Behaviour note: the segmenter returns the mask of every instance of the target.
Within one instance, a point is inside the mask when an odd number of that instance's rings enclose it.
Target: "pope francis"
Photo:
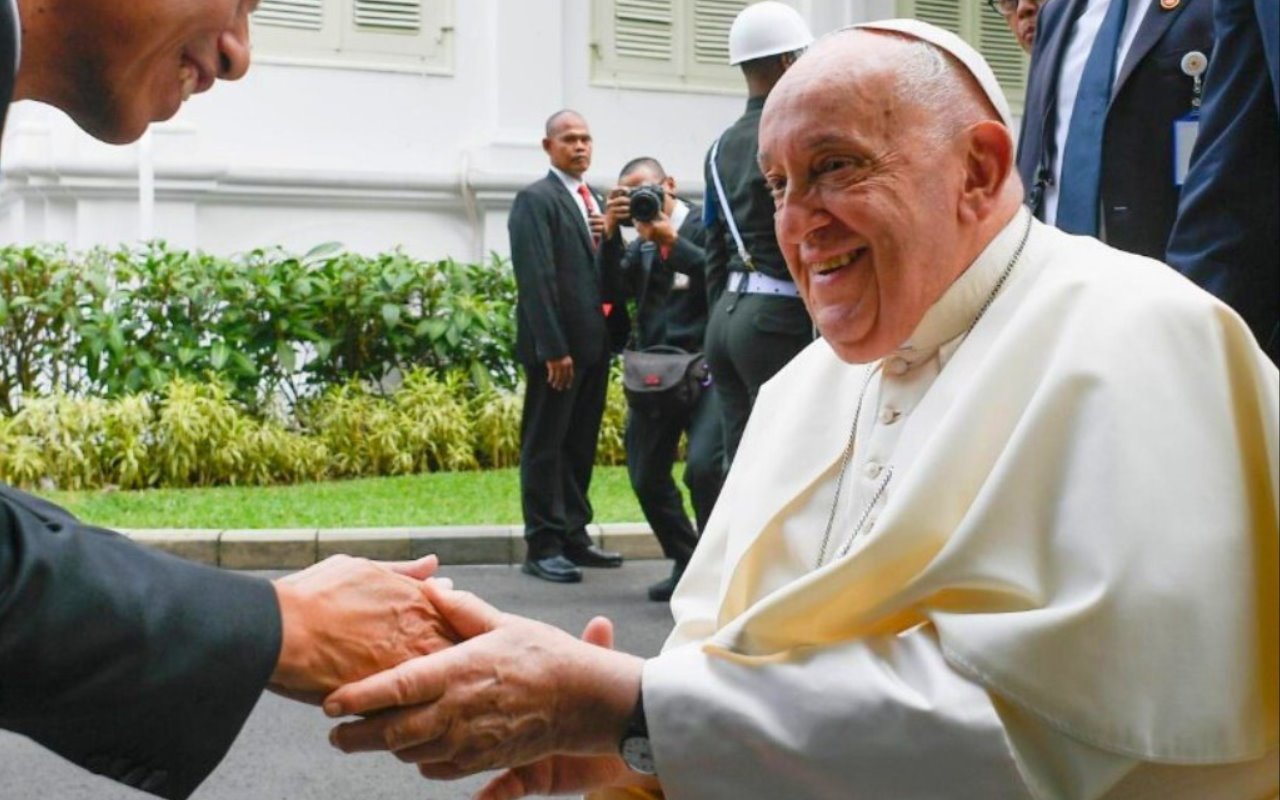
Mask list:
[[[383,713],[336,727],[332,740],[343,750],[389,749],[434,779],[505,767],[480,796],[492,800],[544,793],[711,799],[1032,798],[1039,800],[1265,798],[1277,796],[1279,377],[1238,315],[1164,265],[1040,225],[1023,209],[1006,102],[983,58],[956,37],[919,22],[893,21],[857,26],[819,40],[787,73],[767,101],[760,129],[760,163],[777,202],[776,227],[788,264],[822,336],[762,390],[723,493],[671,606],[677,624],[661,655],[646,661],[611,650],[608,621],[594,620],[582,640],[490,607],[467,593],[430,589],[465,643],[336,691],[325,703],[330,715]]]

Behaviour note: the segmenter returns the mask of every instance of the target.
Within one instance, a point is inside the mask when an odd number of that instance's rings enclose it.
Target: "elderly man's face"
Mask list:
[[[71,52],[64,55],[69,81],[51,98],[87,131],[102,140],[120,143],[137,139],[151,122],[170,119],[191,95],[208,90],[218,79],[233,80],[242,77],[249,67],[248,17],[259,0],[83,0],[76,7],[75,18],[64,21],[72,30]]]
[[[881,357],[903,343],[957,274],[955,260],[958,196],[965,175],[961,157],[928,133],[935,121],[921,107],[898,98],[889,68],[896,54],[885,49],[886,37],[861,35],[855,48],[826,45],[803,56],[771,93],[760,126],[760,163],[775,198],[777,236],[791,273],[820,332],[843,360],[862,363]]]

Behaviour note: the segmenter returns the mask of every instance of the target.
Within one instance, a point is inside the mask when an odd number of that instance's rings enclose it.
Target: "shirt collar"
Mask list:
[[[561,181],[568,190],[572,193],[576,193],[578,186],[584,183],[583,179],[576,178],[553,165],[549,168]]]
[[[944,344],[967,332],[988,300],[1018,247],[1022,231],[1026,224],[1024,207],[1020,210],[992,240],[977,258],[952,284],[935,304],[929,308],[907,341],[894,351],[893,355],[913,365],[929,358]]]
[[[690,212],[688,204],[677,198],[676,203],[671,218],[672,227],[677,231],[682,227]]]

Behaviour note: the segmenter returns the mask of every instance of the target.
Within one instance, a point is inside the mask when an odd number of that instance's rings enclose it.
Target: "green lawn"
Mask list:
[[[276,487],[239,487],[131,492],[43,492],[43,496],[68,508],[85,522],[112,528],[176,528],[395,527],[483,524],[518,524],[521,520],[516,469],[434,474]],[[640,522],[643,517],[628,482],[625,467],[596,468],[590,493],[597,522]]]

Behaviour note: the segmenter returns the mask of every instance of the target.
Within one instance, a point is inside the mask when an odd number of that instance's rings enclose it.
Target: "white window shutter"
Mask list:
[[[991,66],[1014,112],[1020,112],[1025,97],[1028,59],[1003,19],[983,7],[978,19],[978,35],[976,45]]]
[[[324,0],[261,0],[260,4],[252,16],[253,22],[257,25],[307,31],[320,31],[324,24]]]
[[[632,58],[666,62],[672,62],[674,47],[674,15],[673,0],[616,0],[613,17],[614,50],[619,58]]]
[[[728,35],[734,19],[750,3],[745,0],[693,0],[693,61],[698,64],[723,66],[728,65],[729,56],[728,47]]]
[[[353,7],[354,22],[358,27],[367,29],[415,33],[422,29],[422,0],[355,0]]]
[[[908,12],[903,14],[932,24],[960,35],[965,34],[963,22],[962,3],[967,4],[971,3],[980,10],[983,6],[980,0],[916,0],[908,5],[914,6]]]

